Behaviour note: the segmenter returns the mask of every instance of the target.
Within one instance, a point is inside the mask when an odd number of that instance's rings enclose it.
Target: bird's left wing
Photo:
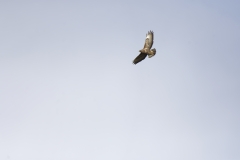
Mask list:
[[[136,64],[145,59],[147,55],[148,54],[142,53],[141,53],[134,59],[133,63]]]
[[[154,35],[153,31],[149,31],[147,35],[146,36],[144,47],[145,48],[149,48],[150,50],[152,46],[154,41]]]

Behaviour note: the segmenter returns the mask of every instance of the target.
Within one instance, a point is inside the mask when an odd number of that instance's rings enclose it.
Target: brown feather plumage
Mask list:
[[[144,48],[139,51],[141,53],[134,59],[133,63],[136,64],[140,62],[145,59],[148,54],[149,59],[150,58],[153,57],[156,53],[156,49],[154,48],[155,49],[151,49],[154,41],[154,32],[150,30],[146,35],[145,43],[144,44]]]

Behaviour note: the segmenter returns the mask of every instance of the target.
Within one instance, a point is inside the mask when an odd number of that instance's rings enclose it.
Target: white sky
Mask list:
[[[132,1],[128,0],[114,1],[22,1],[0,1],[0,159],[9,160],[161,160],[240,160],[240,135],[240,62],[240,1],[188,0],[181,0]],[[157,54],[152,59],[147,58],[135,66],[131,63],[138,54],[143,45],[146,33],[152,29],[156,35],[153,47],[157,49]]]

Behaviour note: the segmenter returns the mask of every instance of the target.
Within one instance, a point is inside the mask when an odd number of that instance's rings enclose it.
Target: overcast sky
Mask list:
[[[103,1],[84,1],[80,0],[58,1],[8,1],[0,0],[0,159],[7,160],[240,160],[240,154],[240,47],[240,0],[169,0],[143,1],[139,0]],[[155,34],[153,47],[157,49],[157,54],[152,58],[147,58],[136,65],[132,64],[133,59],[139,54],[139,50],[143,47],[146,34],[149,30],[153,30]]]

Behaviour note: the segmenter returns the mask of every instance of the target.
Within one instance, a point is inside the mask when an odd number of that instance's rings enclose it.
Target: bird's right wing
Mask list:
[[[141,53],[134,59],[133,63],[136,64],[145,59],[147,55],[148,54],[142,53]]]

